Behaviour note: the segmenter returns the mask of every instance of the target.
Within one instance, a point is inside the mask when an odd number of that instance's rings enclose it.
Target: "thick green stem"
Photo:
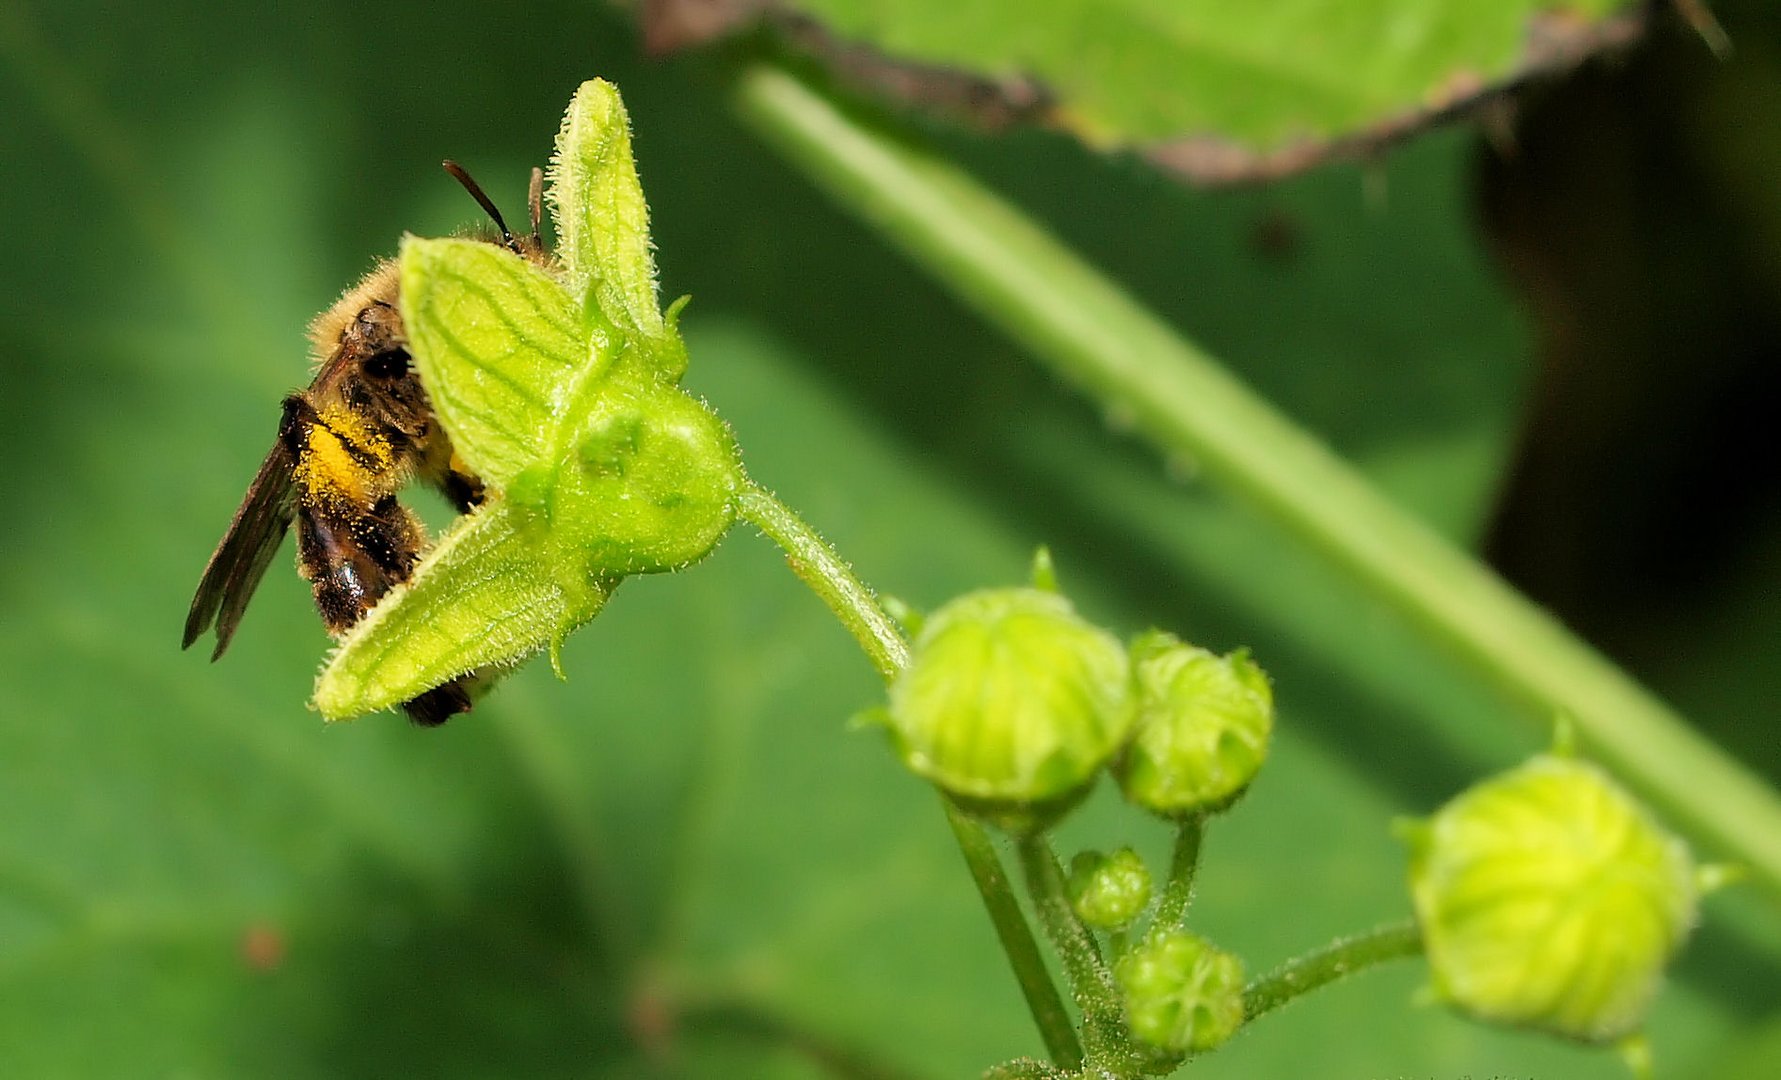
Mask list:
[[[1507,690],[1543,726],[1556,711],[1572,714],[1593,752],[1721,855],[1745,862],[1772,889],[1781,893],[1781,797],[1603,657],[1485,568],[1374,490],[1357,472],[1021,213],[944,159],[846,114],[784,70],[758,62],[740,72],[735,91],[740,114],[850,210],[862,217],[1045,363],[1110,407],[1132,417],[1137,429],[1169,457],[1189,456],[1214,480],[1269,514]]]
[[[979,888],[980,894],[1053,1063],[1071,1071],[1081,1067],[1084,1055],[1071,1018],[1056,989],[1001,864],[990,835],[983,826],[950,802],[942,799],[957,842]]]
[[[1070,902],[1065,875],[1047,839],[1040,833],[1023,834],[1016,842],[1017,852],[1035,911],[1061,961],[1075,1000],[1083,1015],[1083,1032],[1089,1067],[1105,1069],[1109,1061],[1126,1042],[1120,994],[1090,932],[1076,914]]]
[[[1335,942],[1328,946],[1289,961],[1273,971],[1252,981],[1244,990],[1245,1022],[1250,1021],[1324,985],[1384,962],[1416,956],[1422,952],[1422,938],[1415,923],[1405,922],[1386,926]]]
[[[1154,922],[1158,928],[1178,928],[1183,924],[1191,902],[1200,851],[1204,819],[1196,815],[1178,823],[1168,880],[1160,898]]]
[[[893,680],[908,663],[908,646],[896,624],[837,552],[792,510],[761,487],[752,484],[737,497],[738,515],[756,526],[785,552],[793,572],[819,597],[856,640],[887,683]],[[951,828],[1053,1063],[1071,1070],[1079,1068],[1084,1058],[1071,1018],[1053,982],[986,828],[943,799]]]

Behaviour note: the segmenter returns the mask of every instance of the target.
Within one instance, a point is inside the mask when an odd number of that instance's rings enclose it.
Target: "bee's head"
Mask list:
[[[418,438],[426,430],[431,410],[412,363],[398,310],[388,302],[376,301],[362,308],[342,334],[341,345],[356,367],[345,387],[345,397],[361,414],[387,428]]]

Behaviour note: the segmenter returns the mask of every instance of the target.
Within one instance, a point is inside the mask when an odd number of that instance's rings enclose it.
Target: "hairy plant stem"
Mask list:
[[[1082,1014],[1087,1072],[1125,1072],[1116,1065],[1126,1044],[1121,997],[1092,934],[1081,921],[1070,902],[1065,876],[1050,842],[1043,833],[1024,833],[1016,840],[1016,850],[1038,918],[1061,961],[1073,995]]]
[[[1641,686],[1483,566],[1382,496],[1356,471],[1023,214],[937,154],[842,110],[782,68],[758,60],[742,67],[735,82],[735,103],[742,117],[836,198],[1064,378],[1133,420],[1136,429],[1169,457],[1189,456],[1212,479],[1267,514],[1503,688],[1543,730],[1556,711],[1573,715],[1589,749],[1717,853],[1747,863],[1772,892],[1781,896],[1781,795],[1705,738]]]
[[[785,552],[790,569],[826,605],[857,642],[885,682],[893,681],[909,661],[908,645],[896,623],[882,607],[873,591],[865,585],[832,547],[791,509],[752,481],[737,498],[738,516],[756,526]]]
[[[908,646],[894,620],[886,613],[874,594],[830,545],[785,504],[753,482],[737,497],[738,516],[754,525],[782,549],[793,572],[817,595],[850,633],[887,683],[894,679],[908,663]],[[986,828],[942,797],[949,824],[1053,1063],[1071,1071],[1082,1066],[1084,1055],[1070,1016],[1056,988]]]
[[[1289,961],[1267,974],[1250,981],[1244,992],[1245,1024],[1304,994],[1342,978],[1381,963],[1420,955],[1423,947],[1420,931],[1412,921],[1384,926],[1344,939]]]
[[[1203,817],[1196,815],[1177,823],[1169,877],[1159,901],[1153,925],[1161,929],[1179,928],[1183,923],[1190,905],[1200,852],[1204,821]]]

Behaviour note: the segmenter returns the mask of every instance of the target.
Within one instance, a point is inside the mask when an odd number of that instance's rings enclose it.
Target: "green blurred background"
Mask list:
[[[407,231],[440,235],[478,217],[437,161],[462,160],[514,218],[573,87],[595,74],[617,81],[630,106],[666,296],[689,293],[690,385],[734,423],[753,473],[827,533],[869,581],[919,606],[1022,576],[1033,545],[1047,542],[1082,609],[1123,633],[1158,624],[1219,649],[1249,644],[1275,677],[1282,712],[1276,757],[1241,808],[1210,835],[1195,922],[1257,967],[1408,911],[1390,817],[1419,812],[1543,742],[1487,688],[1260,518],[1123,436],[1117,422],[1054,383],[753,140],[727,113],[723,67],[708,57],[644,63],[631,26],[591,4],[547,3],[496,16],[484,5],[15,4],[0,4],[0,176],[8,205],[0,330],[0,492],[10,510],[0,605],[0,1076],[962,1076],[1039,1046],[932,796],[845,719],[879,694],[870,669],[763,540],[739,530],[709,562],[675,578],[636,580],[565,651],[566,684],[533,664],[471,715],[429,732],[384,715],[326,729],[304,705],[325,640],[299,580],[275,567],[224,663],[175,648],[192,585],[275,430],[278,396],[305,380],[303,325]],[[1534,96],[1512,149],[1458,130],[1430,135],[1368,169],[1334,166],[1266,190],[1205,195],[1051,135],[932,135],[1450,536],[1481,547],[1750,762],[1781,771],[1772,704],[1781,685],[1781,504],[1776,491],[1776,313],[1781,310],[1781,21],[1754,0],[1720,7],[1739,49],[1724,65],[1679,31]],[[1413,1002],[1420,971],[1407,964],[1301,1002],[1194,1067],[1203,1076],[1615,1077],[1606,1055],[1475,1026]],[[1717,901],[1652,1021],[1665,1076],[1769,1076],[1781,988],[1773,909]],[[1166,837],[1103,794],[1068,825],[1065,846],[1134,840],[1157,856]]]

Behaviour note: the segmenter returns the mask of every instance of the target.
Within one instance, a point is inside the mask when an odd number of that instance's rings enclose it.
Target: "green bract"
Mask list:
[[[658,306],[647,211],[632,153],[629,119],[615,86],[595,79],[581,86],[566,112],[558,135],[546,195],[551,206],[565,281],[576,297],[605,312],[609,320],[653,336],[664,334],[663,319]]]
[[[1159,1049],[1179,1053],[1198,1053],[1221,1045],[1242,1025],[1244,969],[1240,958],[1216,948],[1198,936],[1182,930],[1165,930],[1152,933],[1117,962],[1114,974],[1125,1001],[1128,1024],[1135,1037]]]
[[[1243,793],[1266,759],[1273,720],[1272,690],[1264,672],[1242,651],[1223,658],[1201,648],[1185,645],[1167,633],[1151,632],[1134,643],[1132,655],[1139,702],[1139,718],[1134,736],[1116,771],[1128,799],[1154,813],[1175,817],[1224,809]]]
[[[1412,852],[1409,883],[1437,994],[1476,1017],[1592,1041],[1613,1040],[1638,1028],[1668,962],[1693,925],[1698,897],[1692,861],[1685,846],[1651,820],[1644,809],[1597,768],[1586,763],[1547,754],[1472,788],[1408,831]]]
[[[1080,618],[1064,597],[1030,587],[979,591],[957,598],[927,618],[914,644],[910,663],[892,686],[886,720],[907,766],[958,797],[1021,806],[1067,797],[1084,788],[1127,735],[1134,713],[1126,651],[1114,637]]]
[[[623,576],[680,568],[708,553],[734,520],[734,498],[743,481],[735,445],[723,421],[677,385],[687,361],[672,309],[664,316],[657,305],[645,206],[630,152],[629,123],[615,88],[597,79],[579,89],[560,131],[548,194],[559,236],[558,260],[541,265],[494,244],[462,239],[405,239],[400,255],[402,312],[416,369],[458,454],[489,485],[490,501],[454,524],[420,563],[408,585],[394,590],[343,639],[317,684],[316,705],[329,720],[347,718],[396,704],[470,670],[513,663],[561,640],[570,630],[597,614]]]

